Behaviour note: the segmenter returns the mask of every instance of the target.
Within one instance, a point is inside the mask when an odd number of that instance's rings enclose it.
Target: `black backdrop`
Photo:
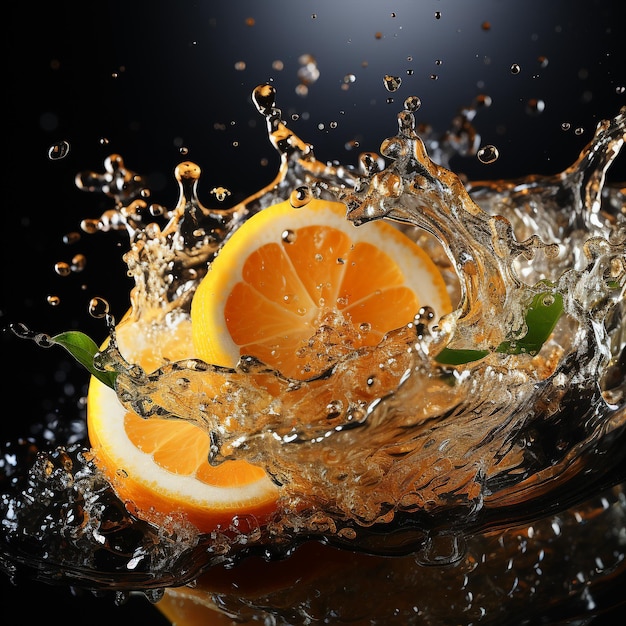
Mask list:
[[[625,11],[622,0],[575,2],[564,0],[464,0],[304,2],[270,1],[125,2],[117,0],[82,3],[63,1],[35,7],[26,3],[3,10],[3,59],[4,143],[0,309],[4,408],[0,429],[2,441],[28,435],[44,418],[79,419],[83,416],[75,399],[84,392],[85,374],[55,349],[41,350],[4,330],[9,323],[23,322],[36,330],[52,333],[77,327],[97,338],[104,328],[86,315],[87,302],[96,294],[108,298],[116,317],[126,311],[129,287],[120,257],[126,240],[113,234],[85,235],[77,244],[65,245],[63,235],[78,230],[83,217],[98,217],[109,201],[75,189],[74,174],[85,169],[101,170],[104,157],[114,152],[122,154],[128,167],[149,178],[154,201],[172,207],[178,194],[172,171],[183,158],[198,162],[204,173],[199,190],[203,204],[216,204],[209,192],[217,184],[232,190],[231,202],[243,198],[273,177],[278,160],[266,140],[263,121],[250,102],[253,86],[271,80],[278,90],[278,105],[298,135],[313,144],[317,158],[355,164],[358,151],[346,146],[357,140],[361,150],[377,151],[381,140],[396,133],[395,116],[406,96],[417,95],[423,100],[418,119],[444,131],[457,111],[483,92],[491,96],[493,106],[480,112],[475,122],[484,142],[498,145],[501,158],[487,166],[472,158],[454,160],[453,167],[474,179],[515,177],[531,173],[556,173],[571,163],[590,138],[598,121],[615,115],[626,102],[626,72],[623,34]],[[90,624],[163,623],[161,616],[140,598],[116,608],[110,598],[73,597],[69,590],[35,583],[15,587],[0,579],[3,623],[28,624],[67,612],[75,616],[88,606]],[[313,55],[320,73],[305,97],[297,94],[302,55]],[[85,271],[63,278],[54,273],[54,263],[87,254]],[[386,74],[401,76],[404,83],[394,95],[386,91],[381,77]],[[71,148],[65,159],[50,160],[49,147],[66,140]],[[614,180],[626,180],[623,155],[609,174]],[[542,112],[529,113],[528,104],[533,98],[546,104]],[[6,618],[9,607],[16,607],[22,617]],[[47,296],[59,296],[59,306],[48,305]]]

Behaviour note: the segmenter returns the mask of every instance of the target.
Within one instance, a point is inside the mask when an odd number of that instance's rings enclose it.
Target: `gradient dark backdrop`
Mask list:
[[[423,103],[417,118],[443,132],[456,112],[483,92],[492,97],[492,106],[480,112],[475,122],[485,144],[496,144],[502,156],[489,166],[472,157],[453,161],[454,168],[474,179],[515,177],[533,173],[555,174],[570,164],[590,139],[598,121],[615,115],[626,102],[624,27],[626,14],[623,1],[511,0],[294,1],[202,0],[195,2],[56,2],[34,7],[29,2],[3,10],[3,88],[5,141],[0,318],[3,327],[21,321],[49,334],[75,327],[102,338],[103,328],[86,314],[86,305],[95,294],[108,298],[118,318],[128,306],[128,288],[121,256],[126,240],[113,234],[85,235],[73,246],[63,244],[63,234],[78,230],[83,217],[98,217],[109,201],[75,189],[73,176],[83,169],[103,170],[103,158],[114,152],[121,154],[129,168],[149,178],[153,201],[172,207],[178,194],[172,170],[184,158],[197,162],[204,172],[199,191],[203,204],[217,205],[209,190],[220,184],[233,192],[230,201],[239,200],[273,178],[278,161],[265,136],[264,122],[251,103],[250,93],[257,84],[271,80],[278,90],[278,103],[290,125],[303,139],[313,144],[318,159],[355,163],[360,150],[377,151],[381,140],[396,133],[396,115],[407,95],[418,95]],[[75,398],[84,392],[86,375],[58,350],[42,350],[3,331],[1,338],[5,407],[0,428],[2,441],[29,435],[42,418],[79,419],[83,416]],[[69,590],[35,583],[13,587],[2,577],[0,591],[3,624],[29,624],[69,612],[76,617],[88,606],[90,624],[164,623],[159,614],[140,598],[116,608],[110,598],[73,597]],[[313,55],[320,73],[305,98],[296,93],[301,55]],[[68,261],[77,253],[87,254],[87,269],[64,279],[54,274],[56,261]],[[62,139],[70,143],[68,157],[50,161],[48,147]],[[386,74],[401,76],[404,83],[395,94],[386,91],[381,78]],[[625,180],[624,155],[609,173],[613,180]],[[545,101],[545,111],[532,115],[526,108],[532,98]],[[50,307],[45,298],[59,295],[60,306]],[[7,618],[9,607],[16,607],[22,617]],[[345,149],[350,141],[359,141],[359,150]],[[522,70],[516,75],[509,70],[515,62]],[[183,158],[180,147],[190,150]]]

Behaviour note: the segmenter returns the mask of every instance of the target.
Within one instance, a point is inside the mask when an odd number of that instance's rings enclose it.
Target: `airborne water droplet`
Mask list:
[[[497,148],[493,145],[486,145],[478,150],[477,157],[481,163],[490,164],[496,161],[499,157],[499,152]]]
[[[513,74],[515,75],[520,73],[521,69],[520,65],[516,63],[515,63],[511,65],[510,70],[511,74]]]
[[[86,266],[87,260],[84,254],[77,254],[72,258],[71,267],[72,272],[80,272],[84,270]]]
[[[55,272],[60,276],[69,276],[71,273],[71,269],[69,264],[65,262],[57,262],[54,267]]]
[[[222,202],[227,197],[231,195],[231,192],[227,188],[220,186],[213,188],[210,193],[214,195],[218,201]]]
[[[537,115],[543,112],[545,108],[545,103],[543,100],[534,98],[527,101],[526,109],[527,113],[531,115]]]
[[[396,92],[401,85],[402,81],[401,77],[386,74],[383,79],[383,83],[388,92]]]
[[[64,158],[68,155],[70,148],[69,142],[63,140],[55,143],[49,148],[48,153],[48,157],[52,160],[59,160]]]
[[[88,311],[91,316],[98,319],[103,318],[109,313],[109,303],[104,299],[100,297],[93,297],[89,303]]]
[[[405,99],[404,104],[404,109],[408,111],[413,112],[417,111],[421,106],[421,99],[416,96],[410,96]]]

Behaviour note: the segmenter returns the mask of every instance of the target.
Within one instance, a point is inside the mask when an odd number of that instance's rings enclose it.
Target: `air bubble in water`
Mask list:
[[[49,148],[48,153],[48,157],[52,160],[59,160],[64,158],[68,155],[70,148],[70,143],[64,140],[55,143]]]
[[[286,243],[292,243],[296,240],[297,236],[296,232],[292,230],[288,229],[287,229],[282,232],[281,237],[282,241]]]
[[[480,148],[477,153],[477,157],[481,163],[490,164],[496,161],[499,157],[499,152],[496,146],[492,145],[487,145]]]
[[[291,192],[289,199],[291,205],[295,208],[300,208],[306,205],[312,200],[313,196],[311,189],[307,186],[300,186]]]

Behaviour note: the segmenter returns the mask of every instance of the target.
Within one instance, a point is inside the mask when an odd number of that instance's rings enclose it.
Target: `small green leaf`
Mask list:
[[[96,378],[109,387],[114,388],[114,384],[117,374],[114,372],[104,372],[98,369],[94,365],[94,355],[100,351],[98,345],[87,335],[79,331],[68,331],[52,337],[50,341],[63,347],[82,365]]]
[[[463,364],[478,360],[483,358],[489,354],[488,350],[455,349],[448,348],[444,348],[436,357],[436,361],[443,364],[456,365]]]
[[[528,330],[524,337],[515,341],[504,341],[497,347],[496,352],[510,354],[517,354],[526,353],[536,355],[552,332],[563,311],[563,296],[557,292],[542,292],[535,295],[525,315],[525,320]],[[490,351],[484,350],[478,350],[445,348],[435,357],[436,361],[443,364],[458,365],[478,360],[488,355]]]
[[[516,341],[506,341],[499,345],[496,351],[511,354],[527,353],[532,354],[537,354],[552,332],[563,311],[563,299],[560,293],[543,292],[536,295],[528,308],[525,319],[528,330],[524,337]]]

